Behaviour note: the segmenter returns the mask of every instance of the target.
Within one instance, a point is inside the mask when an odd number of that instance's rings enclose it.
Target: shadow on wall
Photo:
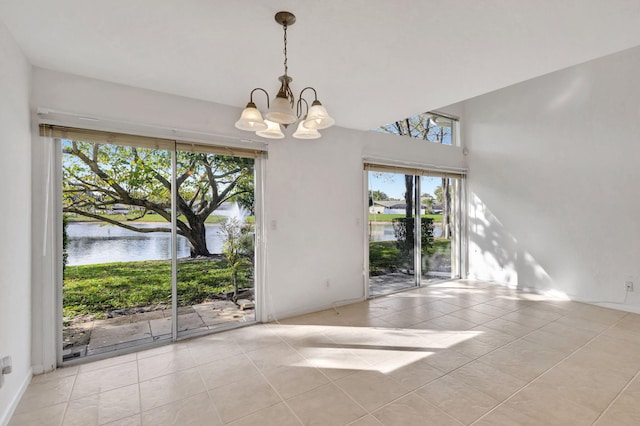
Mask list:
[[[469,211],[469,277],[476,279],[490,281],[505,285],[511,288],[538,292],[558,298],[569,299],[564,292],[558,290],[554,284],[554,280],[534,256],[522,247],[518,240],[492,212],[476,193],[472,193]]]

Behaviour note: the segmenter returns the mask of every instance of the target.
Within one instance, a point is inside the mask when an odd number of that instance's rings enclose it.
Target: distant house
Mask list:
[[[396,200],[384,201],[374,200],[372,205],[369,208],[369,214],[406,214],[406,203],[400,200]],[[421,209],[421,214],[425,214],[426,210],[426,206],[422,204]]]

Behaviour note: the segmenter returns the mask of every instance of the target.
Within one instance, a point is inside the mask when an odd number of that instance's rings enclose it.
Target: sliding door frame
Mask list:
[[[372,297],[369,293],[369,234],[368,230],[369,224],[369,168],[381,167],[379,169],[387,169],[389,173],[395,172],[400,174],[404,171],[411,172],[414,178],[414,201],[421,198],[421,176],[441,177],[445,176],[454,180],[454,196],[452,214],[456,216],[453,232],[456,237],[452,240],[452,264],[452,275],[450,279],[460,279],[467,276],[468,251],[468,235],[466,215],[468,207],[467,202],[468,198],[466,180],[467,170],[442,168],[431,165],[426,165],[398,162],[390,162],[364,158],[363,163],[363,239],[364,254],[363,271],[363,282],[365,298],[368,299]],[[415,242],[414,251],[414,266],[415,286],[401,291],[405,291],[424,286],[422,282],[421,233],[421,203],[418,200],[414,203],[414,238]]]
[[[263,224],[264,212],[264,181],[266,165],[267,150],[255,150],[254,163],[253,167],[254,171],[255,221],[254,226],[255,241],[254,252],[254,286],[255,312],[253,321],[242,324],[223,325],[215,330],[204,330],[180,336],[178,332],[177,265],[177,187],[176,183],[177,155],[181,142],[167,139],[172,144],[172,148],[162,148],[171,152],[171,265],[171,277],[172,313],[171,338],[114,350],[77,359],[63,360],[63,285],[64,281],[62,263],[63,255],[62,198],[62,189],[63,185],[61,143],[63,138],[46,134],[41,128],[41,134],[50,145],[49,163],[52,170],[47,190],[52,198],[53,211],[46,214],[46,219],[53,222],[52,245],[55,249],[51,270],[55,277],[55,320],[49,330],[43,330],[43,337],[55,342],[55,357],[59,368],[113,357],[169,344],[196,336],[214,333],[253,324],[261,321],[263,309],[265,267],[264,228]],[[210,148],[215,155],[227,155],[234,156],[238,149],[231,146],[207,144],[200,141],[189,144]],[[132,135],[133,140],[145,137]],[[86,132],[100,132],[88,130]]]

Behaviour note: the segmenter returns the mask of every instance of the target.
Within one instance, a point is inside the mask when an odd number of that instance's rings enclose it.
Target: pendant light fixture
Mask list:
[[[274,139],[280,139],[284,137],[280,125],[288,126],[297,122],[302,117],[303,107],[307,110],[292,136],[301,139],[315,139],[321,137],[319,130],[327,128],[333,125],[335,121],[328,114],[324,106],[318,101],[316,90],[312,87],[307,87],[302,90],[296,100],[290,86],[292,79],[288,74],[287,39],[287,28],[295,23],[296,17],[291,12],[281,11],[275,15],[276,22],[284,27],[284,75],[278,77],[281,85],[275,99],[271,103],[267,91],[261,88],[256,88],[251,91],[249,103],[243,111],[239,120],[235,123],[235,127],[242,130],[255,132],[259,136]],[[253,101],[253,93],[257,90],[264,92],[267,98],[267,112],[263,117]],[[306,90],[313,91],[314,99],[310,108],[303,96]]]

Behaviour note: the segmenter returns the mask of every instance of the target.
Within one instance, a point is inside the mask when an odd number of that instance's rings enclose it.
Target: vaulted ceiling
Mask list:
[[[640,0],[458,0],[342,0],[294,1],[237,0],[233,1],[201,0],[1,0],[0,17],[34,66],[240,107],[246,104],[250,90],[260,85],[274,95],[278,87],[277,77],[283,73],[282,29],[272,18],[277,11],[288,10],[297,15],[297,22],[289,30],[289,73],[293,78],[294,91],[310,85],[318,89],[319,97],[340,126],[365,130],[417,113],[438,108],[582,62],[640,45]]]

